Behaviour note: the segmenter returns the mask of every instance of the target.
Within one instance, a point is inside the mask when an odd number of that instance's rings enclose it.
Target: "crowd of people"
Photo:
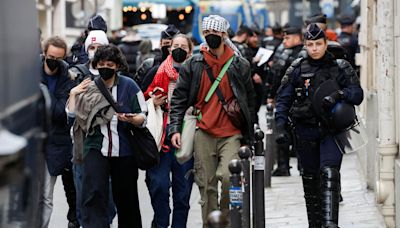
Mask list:
[[[144,128],[148,122],[148,105],[162,110],[162,137],[157,143],[160,147],[160,163],[146,171],[146,181],[154,213],[151,227],[186,227],[190,207],[189,202],[194,181],[200,190],[203,226],[207,228],[207,215],[215,210],[220,210],[225,218],[229,218],[229,162],[238,157],[237,150],[243,145],[251,146],[253,142],[253,125],[259,121],[257,113],[262,105],[269,103],[276,107],[277,140],[278,145],[277,166],[272,176],[290,176],[289,158],[292,152],[298,157],[301,172],[310,227],[338,227],[338,206],[340,199],[340,169],[342,154],[334,139],[335,134],[350,127],[354,123],[336,123],[331,115],[341,115],[338,110],[344,110],[346,117],[354,112],[354,106],[361,103],[363,96],[356,70],[355,54],[358,46],[356,34],[353,34],[354,18],[344,16],[339,19],[342,32],[338,35],[328,28],[326,15],[318,14],[310,17],[305,23],[304,28],[290,25],[277,25],[263,29],[241,25],[233,35],[228,21],[219,15],[210,15],[202,20],[202,34],[206,41],[196,47],[189,36],[181,33],[174,25],[169,25],[161,34],[160,47],[154,50],[150,40],[142,40],[135,30],[128,29],[125,37],[107,37],[107,24],[101,16],[91,18],[86,31],[68,52],[66,42],[58,36],[50,37],[43,42],[42,63],[42,84],[48,88],[51,96],[51,125],[46,154],[46,177],[43,185],[45,190],[41,202],[43,209],[43,228],[48,227],[53,207],[53,191],[57,176],[61,175],[68,204],[68,227],[107,228],[118,214],[118,228],[142,227],[138,195],[138,170],[134,157],[136,152],[128,142],[129,126]],[[197,117],[193,148],[193,157],[181,165],[174,154],[182,145],[182,127],[185,114],[189,108]],[[105,86],[119,108],[118,114],[99,89],[99,81]],[[268,49],[272,54],[262,63],[261,49]],[[173,210],[170,207],[170,187],[172,191]],[[321,86],[327,86],[325,93],[318,91]],[[221,192],[217,185],[221,181]],[[333,82],[328,87],[325,82]]]

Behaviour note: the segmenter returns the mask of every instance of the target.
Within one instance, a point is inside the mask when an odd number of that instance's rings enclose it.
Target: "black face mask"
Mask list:
[[[49,69],[52,71],[56,70],[60,65],[60,62],[58,60],[54,59],[46,59],[46,63]]]
[[[115,70],[114,69],[105,67],[106,68],[98,68],[99,73],[102,79],[106,81],[111,78],[112,78],[115,73]]]
[[[183,49],[181,48],[177,48],[172,51],[172,57],[175,62],[180,63],[184,62],[187,56],[187,52]]]
[[[222,41],[222,37],[214,34],[210,34],[205,37],[207,43],[210,48],[215,49],[219,47],[221,45]]]
[[[162,59],[164,60],[168,57],[169,53],[169,48],[172,46],[162,46],[161,49],[162,55]]]

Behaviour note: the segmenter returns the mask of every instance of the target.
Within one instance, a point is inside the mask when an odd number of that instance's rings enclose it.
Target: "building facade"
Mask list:
[[[36,0],[36,5],[39,12],[39,27],[41,31],[42,40],[54,35],[58,35],[66,38],[68,44],[71,45],[79,35],[83,32],[87,25],[89,18],[97,14],[101,14],[108,24],[108,30],[117,29],[122,27],[122,0]]]
[[[376,202],[379,204],[387,226],[391,228],[400,226],[400,208],[396,207],[400,204],[400,192],[400,162],[398,154],[400,112],[399,108],[400,90],[400,72],[399,68],[400,64],[400,27],[397,23],[400,19],[400,3],[396,0],[361,0],[361,26],[359,35],[359,39],[361,52],[357,57],[358,62],[361,67],[361,82],[365,92],[365,99],[361,108],[361,115],[366,124],[369,138],[369,145],[359,152],[359,157],[363,167],[367,181],[368,188],[374,189],[376,195]]]

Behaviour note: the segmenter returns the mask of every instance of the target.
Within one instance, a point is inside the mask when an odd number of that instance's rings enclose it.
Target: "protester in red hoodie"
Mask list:
[[[242,144],[249,144],[252,138],[252,131],[255,118],[254,105],[254,92],[250,75],[250,65],[247,60],[235,54],[235,49],[227,34],[229,24],[227,20],[217,15],[211,15],[203,19],[202,29],[207,43],[202,46],[199,54],[194,56],[186,61],[180,71],[179,77],[171,100],[170,119],[170,133],[172,144],[179,149],[181,145],[181,136],[180,132],[184,115],[189,106],[194,106],[198,115],[197,128],[194,139],[194,158],[195,180],[199,188],[201,196],[200,202],[202,209],[203,227],[207,227],[207,215],[214,210],[221,210],[224,217],[229,215],[229,175],[228,164],[233,159],[238,158],[238,149]],[[236,100],[241,109],[242,121],[237,122],[228,115],[222,103],[231,103]],[[212,83],[219,75],[226,64],[227,70],[220,81],[216,91],[209,93]],[[220,180],[222,187],[220,202],[218,200],[218,184]],[[222,102],[216,94],[218,90],[223,96]]]

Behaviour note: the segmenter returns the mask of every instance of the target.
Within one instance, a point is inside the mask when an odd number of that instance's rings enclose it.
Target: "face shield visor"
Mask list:
[[[365,126],[362,121],[360,121],[357,117],[356,120],[353,126],[346,130],[339,133],[334,136],[335,141],[338,146],[343,154],[351,153],[356,151],[360,149],[366,145],[368,141],[368,139],[366,133]]]

